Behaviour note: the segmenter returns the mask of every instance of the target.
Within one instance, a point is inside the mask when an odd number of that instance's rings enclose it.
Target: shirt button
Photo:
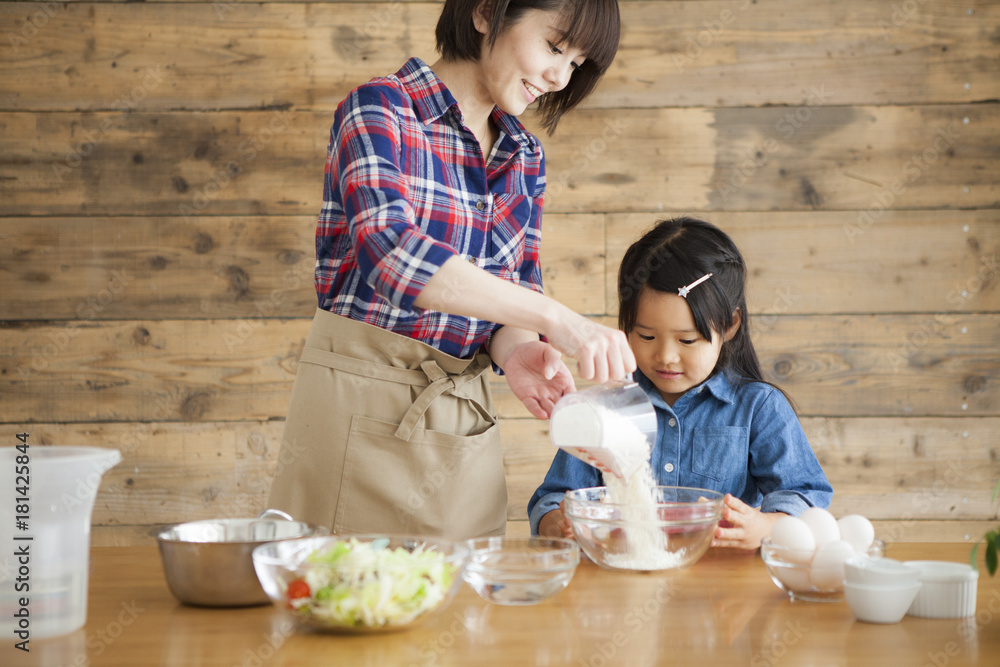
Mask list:
[[[486,208],[486,204],[483,200],[479,200],[476,202],[476,206],[477,210],[482,211]]]
[[[675,427],[676,425],[676,419],[672,418],[668,421],[668,425],[671,427]]]
[[[672,463],[668,463],[664,466],[664,470],[668,473],[670,473],[674,471],[674,466]]]
[[[475,265],[477,264],[477,258],[475,257],[469,257],[468,260],[469,263]]]

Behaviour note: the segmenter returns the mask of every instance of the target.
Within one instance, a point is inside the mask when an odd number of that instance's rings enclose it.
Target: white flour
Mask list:
[[[656,485],[650,466],[651,445],[643,432],[628,418],[599,406],[574,404],[558,411],[552,417],[551,425],[553,440],[556,444],[585,460],[602,462],[610,469],[621,471],[624,479],[608,472],[603,475],[606,487],[604,501],[622,506],[620,518],[624,524],[625,549],[617,553],[608,553],[605,560],[612,567],[635,570],[656,570],[676,567],[683,559],[683,552],[672,554],[667,552],[668,536],[658,524]]]
[[[612,475],[605,475],[606,492],[605,500],[622,506],[620,518],[624,524],[626,549],[619,553],[607,553],[605,560],[608,565],[616,568],[635,570],[657,570],[677,567],[683,559],[683,550],[677,553],[668,553],[668,537],[659,521],[657,510],[656,485],[649,464],[646,460],[638,471],[626,480]]]

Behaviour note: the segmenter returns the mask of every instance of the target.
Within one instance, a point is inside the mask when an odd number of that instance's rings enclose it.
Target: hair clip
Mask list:
[[[709,273],[705,275],[686,286],[680,287],[678,290],[678,295],[683,298],[687,299],[686,298],[691,289],[702,283],[706,281],[711,277],[712,277],[713,273]]]

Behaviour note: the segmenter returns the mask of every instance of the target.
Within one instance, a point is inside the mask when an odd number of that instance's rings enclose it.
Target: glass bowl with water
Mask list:
[[[464,574],[465,581],[486,601],[501,605],[527,605],[538,604],[566,588],[573,577],[579,563],[580,549],[575,541],[562,538],[534,537],[487,537],[468,541],[471,553],[469,562]]]

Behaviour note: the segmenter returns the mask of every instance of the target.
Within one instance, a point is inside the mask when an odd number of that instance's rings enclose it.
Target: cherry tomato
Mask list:
[[[310,597],[311,593],[309,585],[303,580],[295,580],[289,583],[287,591],[288,604],[289,608],[292,608],[291,600],[301,598],[306,598]]]

